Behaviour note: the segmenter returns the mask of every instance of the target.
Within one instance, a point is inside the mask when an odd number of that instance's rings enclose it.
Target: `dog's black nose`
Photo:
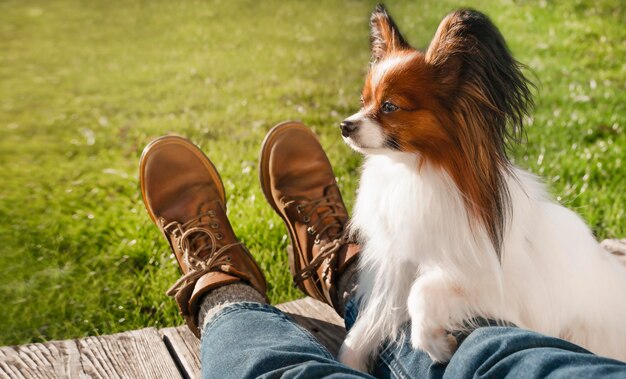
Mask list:
[[[342,136],[347,137],[358,128],[358,124],[353,121],[345,120],[340,124],[340,125]]]

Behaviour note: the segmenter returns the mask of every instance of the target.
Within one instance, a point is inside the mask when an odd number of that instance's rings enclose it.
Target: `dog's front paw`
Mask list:
[[[440,363],[448,362],[457,348],[457,342],[455,338],[442,329],[434,329],[430,330],[425,328],[417,327],[412,327],[411,336],[411,342],[413,347],[426,352],[433,361]]]
[[[457,346],[456,339],[445,331],[447,327],[453,328],[464,320],[467,308],[466,301],[461,290],[462,286],[454,283],[442,270],[434,270],[424,272],[414,283],[409,296],[407,305],[411,318],[411,342],[413,347],[426,352],[433,361],[441,363],[449,361],[452,355],[456,350]]]
[[[364,372],[368,372],[369,357],[365,356],[362,352],[355,348],[350,346],[350,343],[347,339],[342,345],[339,351],[338,356],[339,361],[352,368]]]

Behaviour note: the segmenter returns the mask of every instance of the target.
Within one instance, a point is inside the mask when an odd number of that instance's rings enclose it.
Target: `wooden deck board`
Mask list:
[[[200,377],[199,340],[184,326],[160,329],[148,328],[110,335],[71,340],[46,342],[17,346],[0,347],[0,379],[47,378],[187,378],[194,379]],[[343,320],[328,306],[309,297],[283,304],[277,306],[310,332],[335,355],[345,335]]]
[[[168,348],[174,359],[178,365],[183,378],[198,378],[200,375],[200,362],[199,349],[200,345],[199,341],[187,326],[180,326],[161,329],[159,332],[162,337],[165,344]]]
[[[0,378],[137,378],[181,378],[179,371],[156,329],[147,328],[117,334],[73,340],[58,341],[0,348]]]

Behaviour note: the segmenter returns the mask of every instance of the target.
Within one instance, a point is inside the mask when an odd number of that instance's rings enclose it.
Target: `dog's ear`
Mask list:
[[[461,148],[466,150],[466,157],[477,157],[464,174],[463,183],[474,182],[472,186],[467,186],[465,193],[471,200],[468,204],[482,221],[489,234],[494,247],[500,258],[506,221],[511,208],[509,191],[502,170],[510,167],[506,151],[507,142],[520,140],[524,135],[522,122],[533,104],[531,91],[532,83],[525,78],[521,70],[523,66],[513,58],[500,32],[484,14],[471,10],[459,10],[445,17],[441,23],[425,55],[425,61],[432,67],[433,79],[440,83],[441,94],[454,117],[454,127],[459,139],[467,139],[466,143],[460,143]],[[473,193],[476,188],[482,189]]]
[[[462,28],[459,11],[448,15],[441,21],[433,38],[425,54],[425,61],[437,69],[439,78],[443,83],[452,85],[457,82],[461,73],[461,68],[463,60],[460,51],[464,42],[462,35]]]
[[[530,89],[533,85],[522,73],[523,65],[513,58],[502,35],[486,15],[470,9],[462,9],[450,14],[443,19],[426,53],[425,61],[433,66],[440,82],[458,96],[463,96],[465,101],[474,102],[485,115],[492,127],[498,128],[496,132],[500,137],[507,135],[516,139],[521,136],[523,119],[533,105],[532,95]]]
[[[372,61],[377,62],[390,53],[396,51],[411,48],[399,31],[395,23],[388,13],[384,5],[378,4],[372,14],[370,20],[371,35],[370,40],[372,55]]]

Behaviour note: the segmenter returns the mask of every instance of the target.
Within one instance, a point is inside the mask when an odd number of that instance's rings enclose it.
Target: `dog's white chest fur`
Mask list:
[[[382,249],[388,252],[386,259],[391,259],[423,265],[441,261],[443,258],[463,261],[473,259],[465,254],[458,254],[458,250],[467,250],[468,243],[493,251],[488,238],[478,236],[470,230],[468,217],[464,205],[463,198],[450,178],[427,163],[421,164],[416,155],[404,153],[368,156],[364,166],[352,222],[357,229],[361,231],[368,242],[367,252]],[[477,264],[484,265],[484,260],[482,256]],[[494,253],[494,263],[498,263]]]

